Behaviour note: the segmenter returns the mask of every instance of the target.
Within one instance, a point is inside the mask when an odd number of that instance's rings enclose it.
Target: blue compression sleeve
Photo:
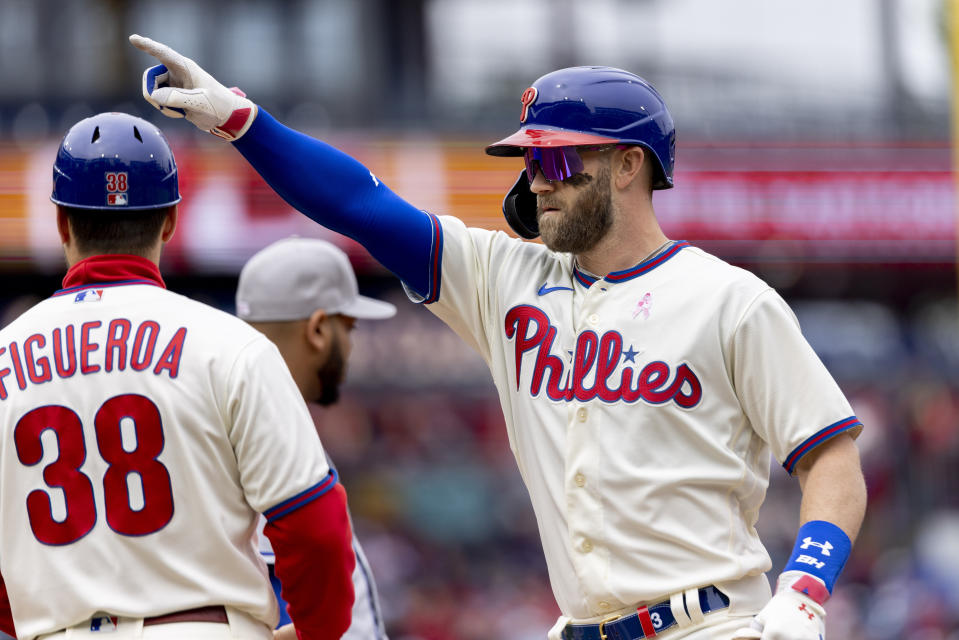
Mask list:
[[[438,267],[441,254],[441,236],[439,222],[435,216],[417,209],[394,193],[374,176],[372,172],[351,157],[327,144],[284,126],[262,108],[246,134],[233,144],[237,149],[276,192],[295,208],[323,226],[352,238],[361,244],[388,269],[429,302],[438,298]]]

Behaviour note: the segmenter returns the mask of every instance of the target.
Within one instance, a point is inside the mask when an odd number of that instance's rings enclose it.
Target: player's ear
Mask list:
[[[168,242],[173,236],[178,222],[178,209],[177,205],[173,205],[168,208],[167,214],[164,220],[161,232],[161,241],[164,243]]]
[[[613,161],[613,178],[615,186],[619,189],[625,189],[631,185],[634,181],[650,173],[649,168],[648,156],[643,148],[639,146],[630,146],[623,151],[618,159]]]
[[[316,309],[307,319],[305,329],[305,339],[307,344],[316,351],[322,353],[328,350],[330,342],[332,338],[331,331],[328,320],[330,316],[322,309]]]
[[[63,207],[58,205],[57,208],[57,227],[61,243],[65,245],[70,242],[71,235],[69,225],[69,219],[65,210]]]

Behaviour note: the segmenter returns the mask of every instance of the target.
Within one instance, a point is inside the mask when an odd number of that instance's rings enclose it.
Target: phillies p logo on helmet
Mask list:
[[[521,123],[525,123],[527,119],[529,107],[535,100],[538,93],[537,89],[533,87],[529,87],[522,93],[521,100],[523,106],[520,119]]]

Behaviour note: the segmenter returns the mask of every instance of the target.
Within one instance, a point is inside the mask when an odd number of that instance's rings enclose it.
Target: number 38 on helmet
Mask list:
[[[128,114],[111,112],[99,114],[85,119],[72,126],[62,140],[53,168],[53,187],[51,199],[55,204],[82,209],[109,210],[145,210],[171,206],[180,201],[176,163],[168,142],[160,130],[148,121]]]

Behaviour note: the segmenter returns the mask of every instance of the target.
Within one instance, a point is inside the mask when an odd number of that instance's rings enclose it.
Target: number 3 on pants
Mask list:
[[[168,471],[157,458],[163,449],[164,441],[160,411],[150,399],[136,394],[124,394],[108,399],[97,412],[94,421],[97,445],[101,456],[109,465],[103,479],[106,519],[111,529],[122,535],[137,536],[152,533],[162,528],[173,518],[172,488]],[[43,469],[43,478],[47,485],[62,489],[66,505],[66,518],[60,522],[53,518],[51,497],[48,492],[37,488],[27,496],[26,505],[31,529],[39,542],[49,545],[65,545],[80,539],[93,528],[97,517],[92,481],[80,469],[86,458],[82,423],[76,412],[64,406],[50,405],[31,410],[19,420],[14,430],[14,439],[19,461],[28,467],[38,464],[43,457],[42,432],[52,429],[58,440],[59,456]],[[130,473],[137,473],[142,483],[143,507],[137,511],[131,507],[127,478]],[[133,421],[137,446],[130,452],[123,448],[120,423],[125,417]]]

